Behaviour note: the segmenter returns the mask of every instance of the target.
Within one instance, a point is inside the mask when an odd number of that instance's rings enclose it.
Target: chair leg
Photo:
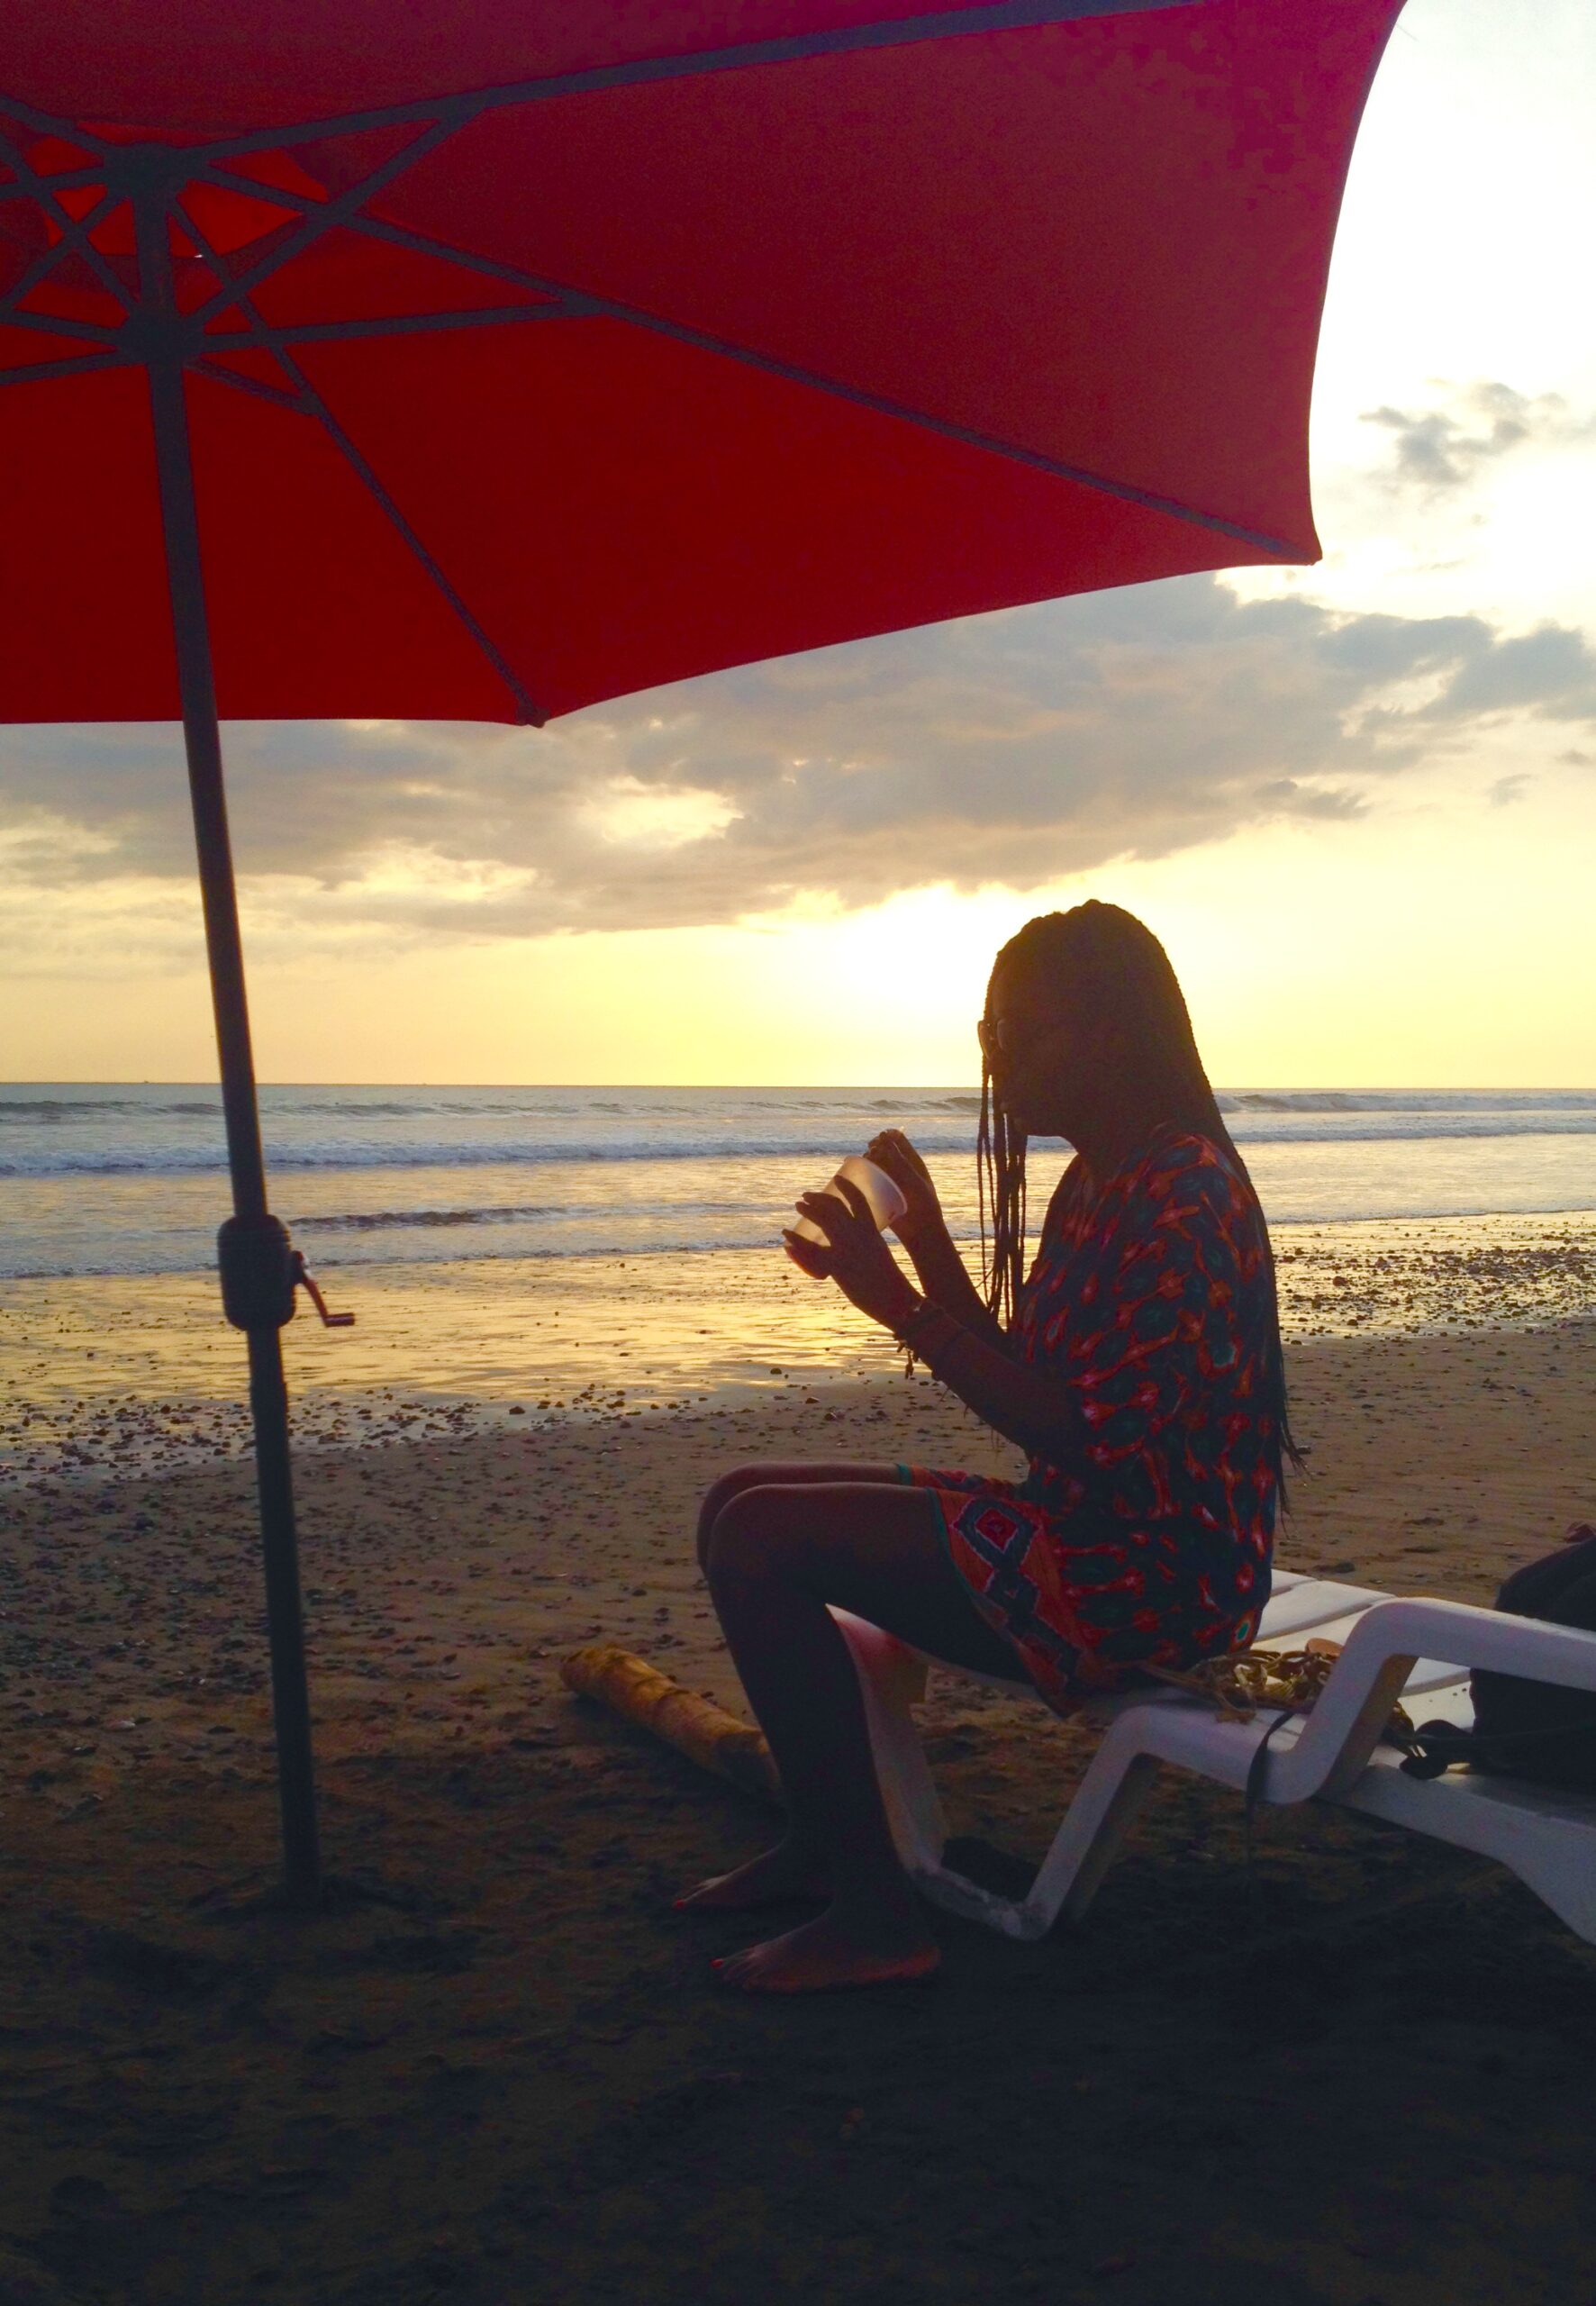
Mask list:
[[[858,1675],[875,1765],[894,1848],[906,1870],[915,1878],[939,1869],[947,1838],[946,1820],[911,1708],[925,1694],[926,1665],[920,1654],[880,1629],[835,1607],[831,1612],[848,1645]]]
[[[1062,1912],[1077,1920],[1084,1915],[1153,1787],[1159,1766],[1156,1757],[1121,1746],[1100,1773],[1094,1761],[1025,1898],[1013,1901],[985,1890],[955,1870],[939,1865],[919,1877],[920,1887],[934,1904],[1018,1940],[1033,1942],[1047,1935]]]
[[[1077,1856],[1064,1850],[1081,1796],[1077,1796],[1033,1887],[1028,1903],[1048,1912],[1049,1923],[1061,1911],[1074,1921],[1083,1918],[1153,1789],[1160,1766],[1156,1757],[1143,1753],[1132,1757],[1106,1799],[1102,1817],[1085,1848]],[[1055,1860],[1060,1860],[1059,1872],[1066,1878],[1056,1883]]]

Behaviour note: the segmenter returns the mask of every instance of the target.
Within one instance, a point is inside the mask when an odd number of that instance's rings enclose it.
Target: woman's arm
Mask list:
[[[1256,1212],[1242,1201],[1230,1172],[1188,1149],[1170,1161],[1156,1200],[1144,1192],[1116,1241],[1111,1275],[1102,1276],[1093,1295],[1093,1338],[1078,1341],[1067,1377],[1044,1362],[993,1366],[981,1342],[935,1306],[911,1312],[893,1328],[935,1375],[993,1426],[1042,1458],[1099,1474],[1129,1457],[1192,1447],[1180,1424],[1192,1417],[1239,1419],[1242,1429],[1259,1411],[1244,1386],[1229,1391],[1245,1353],[1243,1304],[1256,1325],[1268,1276],[1260,1245],[1242,1255]]]
[[[1076,1387],[1038,1366],[1011,1358],[1006,1349],[993,1347],[940,1304],[922,1303],[893,1326],[893,1332],[931,1372],[990,1427],[1027,1451],[1055,1465],[1066,1463],[1091,1438]]]
[[[866,1148],[867,1156],[893,1179],[906,1201],[904,1213],[893,1228],[910,1257],[924,1295],[1001,1354],[1008,1351],[1005,1334],[983,1301],[953,1240],[924,1161],[906,1136],[896,1130],[881,1132]]]
[[[939,1212],[936,1227],[906,1239],[899,1232],[926,1299],[1002,1357],[1010,1351],[1006,1335],[980,1296]]]
[[[829,1248],[790,1233],[784,1236],[793,1260],[814,1277],[833,1279],[855,1305],[898,1336],[985,1423],[1028,1451],[1064,1462],[1091,1439],[1075,1388],[1043,1368],[1013,1358],[978,1298],[975,1307],[1001,1341],[995,1344],[943,1303],[929,1303],[915,1293],[872,1221],[861,1194],[844,1179],[823,1194],[806,1194],[797,1204],[801,1213],[824,1227],[830,1238]],[[839,1212],[838,1196],[847,1194],[846,1208]]]
[[[850,1187],[846,1212],[833,1199],[810,1195],[800,1206],[827,1227],[830,1248],[790,1240],[796,1261],[817,1276],[831,1277],[858,1308],[893,1331],[960,1399],[996,1430],[1050,1463],[1095,1471],[1147,1450],[1204,1401],[1211,1415],[1238,1365],[1242,1302],[1267,1292],[1267,1267],[1256,1241],[1244,1257],[1256,1212],[1240,1205],[1234,1179],[1223,1167],[1192,1154],[1172,1162],[1156,1202],[1144,1200],[1096,1311],[1102,1331],[1088,1372],[1075,1366],[1067,1378],[1044,1363],[1011,1359],[960,1322],[953,1312],[919,1299],[870,1220],[862,1197]],[[1243,1421],[1261,1412],[1237,1397],[1224,1412]]]

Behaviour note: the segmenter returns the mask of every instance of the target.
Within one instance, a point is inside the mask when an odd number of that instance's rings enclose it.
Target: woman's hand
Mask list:
[[[903,1195],[907,1206],[893,1229],[907,1247],[927,1231],[945,1225],[938,1196],[923,1159],[904,1133],[891,1129],[876,1135],[866,1147],[866,1157],[889,1176]]]
[[[812,1278],[831,1278],[857,1308],[886,1328],[896,1327],[920,1302],[876,1228],[862,1194],[851,1183],[841,1178],[828,1191],[805,1194],[796,1204],[800,1214],[823,1229],[829,1238],[824,1245],[787,1230],[782,1237],[793,1261]]]

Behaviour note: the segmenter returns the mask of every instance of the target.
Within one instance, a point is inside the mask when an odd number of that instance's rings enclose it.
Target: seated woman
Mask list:
[[[897,1860],[877,1790],[856,1672],[827,1605],[838,1604],[948,1662],[1030,1682],[1059,1713],[1135,1679],[1142,1665],[1180,1667],[1250,1642],[1266,1596],[1283,1449],[1290,1449],[1272,1257],[1257,1196],[1218,1112],[1168,957],[1144,924],[1097,902],[1034,920],[997,956],[979,1032],[984,1062],[980,1158],[993,1223],[988,1294],[978,1294],[955,1248],[923,1162],[897,1131],[869,1147],[908,1199],[898,1230],[924,1294],[912,1289],[858,1197],[806,1196],[797,1207],[825,1229],[829,1246],[786,1235],[793,1258],[891,1332],[984,1421],[1028,1452],[1030,1471],[1020,1483],[882,1464],[760,1465],[730,1473],[707,1493],[699,1551],[730,1651],[781,1773],[791,1822],[778,1847],[683,1898],[683,1908],[721,1910],[807,1896],[827,1903],[818,1918],[719,1965],[722,1983],[746,1990],[792,1992],[929,1976],[939,1959],[920,1904]],[[1029,1278],[1023,1278],[1026,1143],[1033,1133],[1065,1138],[1075,1150],[1046,1215]]]

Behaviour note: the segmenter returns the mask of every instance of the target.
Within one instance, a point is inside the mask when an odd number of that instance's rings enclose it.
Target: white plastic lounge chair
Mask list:
[[[1265,1708],[1249,1723],[1217,1719],[1212,1702],[1173,1688],[1135,1691],[1090,1708],[1107,1730],[1029,1893],[1018,1902],[991,1893],[943,1863],[948,1834],[911,1708],[920,1662],[914,1652],[868,1622],[835,1610],[860,1676],[878,1774],[899,1857],[934,1903],[1019,1939],[1040,1938],[1061,1913],[1083,1916],[1165,1763],[1243,1790],[1264,1738],[1270,1738],[1254,1797],[1275,1804],[1326,1799],[1499,1860],[1512,1869],[1582,1938],[1596,1944],[1596,1798],[1498,1775],[1456,1771],[1426,1780],[1402,1772],[1399,1750],[1376,1741],[1399,1698],[1416,1720],[1444,1719],[1466,1730],[1474,1722],[1467,1673],[1474,1666],[1596,1693],[1596,1634],[1442,1600],[1409,1599],[1277,1570],[1256,1648],[1294,1648],[1310,1632],[1346,1644],[1312,1711],[1274,1728],[1279,1710]],[[1016,1696],[1036,1697],[1028,1684],[971,1676]]]

